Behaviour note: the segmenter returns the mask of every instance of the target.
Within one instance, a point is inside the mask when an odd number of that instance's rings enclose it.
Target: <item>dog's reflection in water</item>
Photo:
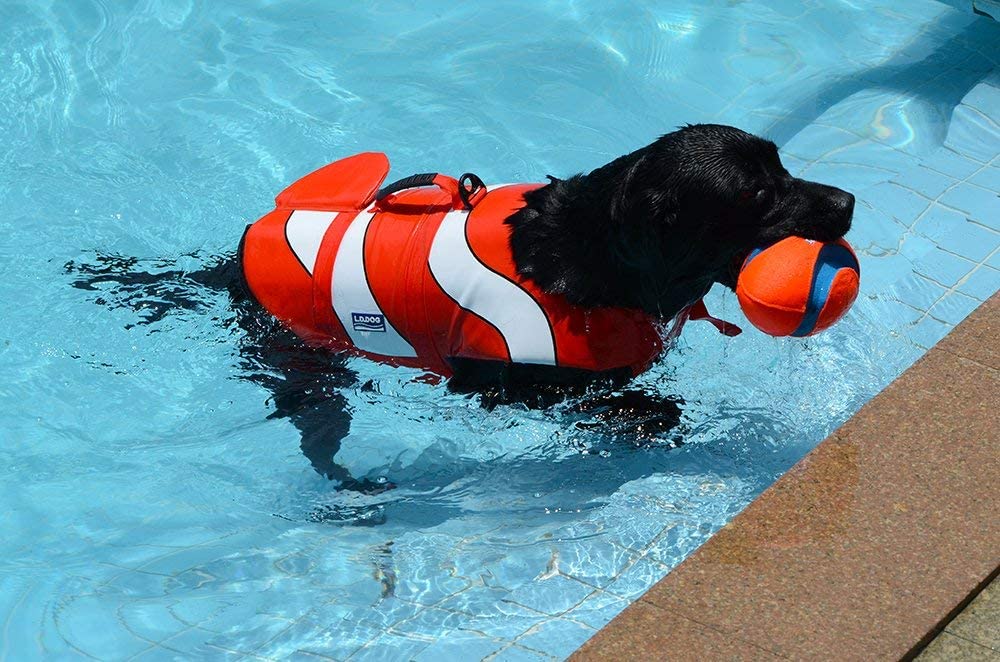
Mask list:
[[[347,389],[366,388],[354,371],[346,367],[344,356],[306,345],[247,296],[234,255],[185,256],[186,261],[199,260],[204,265],[193,270],[181,270],[173,260],[149,260],[98,253],[91,259],[73,261],[64,265],[74,287],[95,293],[95,302],[113,308],[126,308],[136,312],[137,320],[126,327],[150,326],[179,311],[199,311],[219,296],[226,296],[232,315],[221,322],[234,330],[240,357],[237,377],[267,389],[273,412],[267,417],[287,419],[301,434],[300,448],[315,471],[336,483],[337,488],[375,495],[395,487],[389,480],[357,478],[334,460],[342,441],[350,431],[351,414],[344,394]],[[678,401],[633,390],[618,390],[627,379],[622,375],[608,375],[597,383],[530,385],[518,382],[516,375],[505,383],[452,383],[450,390],[477,395],[480,403],[488,409],[507,404],[518,404],[533,408],[547,408],[569,401],[563,412],[567,424],[583,431],[601,433],[612,439],[639,444],[667,440],[678,444],[677,428],[681,413]],[[362,524],[380,524],[379,511],[368,508],[348,513],[339,508],[317,510],[310,517],[317,520],[346,519]]]

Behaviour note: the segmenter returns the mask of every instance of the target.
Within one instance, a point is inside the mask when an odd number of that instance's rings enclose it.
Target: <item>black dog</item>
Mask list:
[[[550,176],[550,184],[526,194],[524,207],[509,218],[513,256],[520,275],[580,306],[636,308],[666,320],[705,295],[715,282],[733,288],[741,261],[753,248],[795,235],[826,242],[840,237],[850,229],[855,197],[840,189],[792,177],[781,164],[775,144],[732,127],[717,125],[689,125],[587,174],[560,180]],[[274,392],[275,416],[286,416],[302,431],[302,449],[317,471],[351,489],[372,490],[383,488],[354,478],[332,460],[350,424],[338,390],[356,381],[337,358],[302,345],[250,300],[241,284],[242,268],[226,255],[197,272],[143,271],[135,260],[109,257],[94,265],[68,264],[67,269],[82,275],[73,284],[89,290],[109,281],[118,285],[118,304],[142,309],[150,322],[174,308],[197,307],[199,299],[192,286],[225,291],[231,294],[238,324],[245,332],[241,346],[247,377]],[[450,388],[482,392],[485,405],[514,400],[544,407],[601,380],[620,386],[625,374],[595,375],[574,369],[458,360]],[[680,418],[676,402],[627,391],[625,395],[591,399],[578,407],[605,422],[619,415],[639,422],[637,427],[661,433]]]

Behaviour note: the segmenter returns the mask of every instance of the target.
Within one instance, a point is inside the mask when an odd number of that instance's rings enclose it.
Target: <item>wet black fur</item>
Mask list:
[[[733,288],[739,262],[753,248],[793,235],[825,241],[838,238],[850,229],[855,197],[840,189],[792,177],[781,164],[775,144],[727,125],[689,125],[591,172],[562,180],[551,177],[549,184],[526,195],[526,206],[506,221],[512,228],[512,251],[520,274],[537,282],[545,291],[565,295],[572,303],[587,307],[606,306],[638,308],[667,320],[703,296],[717,282]]]

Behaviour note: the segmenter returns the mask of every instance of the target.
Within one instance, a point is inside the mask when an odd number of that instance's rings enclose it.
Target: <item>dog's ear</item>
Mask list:
[[[613,195],[610,213],[612,222],[618,226],[632,251],[643,248],[647,248],[651,238],[663,236],[664,231],[676,225],[679,203],[677,199],[675,187],[664,185],[669,173],[658,173],[659,168],[650,168],[649,157],[643,156],[630,165],[618,183]]]

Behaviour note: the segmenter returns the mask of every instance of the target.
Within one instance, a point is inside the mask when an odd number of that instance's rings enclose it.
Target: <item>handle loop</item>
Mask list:
[[[465,173],[457,180],[451,177],[437,173],[423,173],[409,176],[387,185],[378,191],[375,198],[376,203],[380,203],[387,197],[392,194],[406,189],[427,186],[436,186],[452,196],[452,203],[454,208],[471,210],[486,194],[486,186],[478,176],[472,173]]]

